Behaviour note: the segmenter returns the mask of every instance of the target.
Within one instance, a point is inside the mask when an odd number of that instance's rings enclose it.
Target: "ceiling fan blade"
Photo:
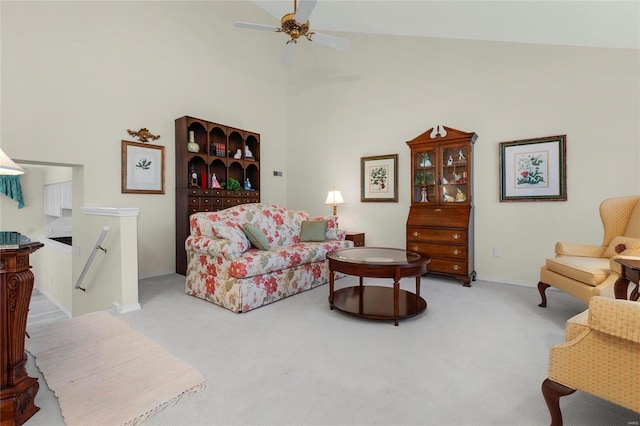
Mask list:
[[[268,25],[255,24],[251,23],[241,22],[235,22],[234,25],[235,27],[242,28],[253,29],[267,31],[276,32],[279,28],[279,27]]]
[[[301,24],[306,23],[316,5],[317,0],[300,0],[298,3],[296,12],[295,17],[295,21]]]
[[[346,50],[350,45],[350,40],[325,34],[319,33],[314,33],[311,37],[312,41],[318,44],[342,50]]]
[[[281,58],[281,64],[285,64],[289,63],[293,55],[294,49],[296,45],[295,43],[288,43],[287,45],[286,43],[284,50],[283,49],[283,54]]]

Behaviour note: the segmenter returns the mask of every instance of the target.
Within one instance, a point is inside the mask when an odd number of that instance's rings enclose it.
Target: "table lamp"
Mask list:
[[[342,196],[340,191],[335,189],[335,187],[330,191],[329,190],[328,195],[326,200],[324,204],[327,205],[332,205],[333,207],[333,216],[337,216],[337,206],[338,204],[342,204],[345,202]]]

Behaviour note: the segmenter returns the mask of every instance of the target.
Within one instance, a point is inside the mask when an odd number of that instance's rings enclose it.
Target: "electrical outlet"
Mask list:
[[[501,255],[501,248],[497,247],[494,247],[493,250],[493,256],[496,257],[500,257]]]

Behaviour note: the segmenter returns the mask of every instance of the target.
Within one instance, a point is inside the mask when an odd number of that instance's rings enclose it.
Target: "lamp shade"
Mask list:
[[[0,175],[18,175],[23,174],[26,172],[14,162],[13,162],[9,156],[7,156],[0,148]]]
[[[328,192],[328,195],[326,200],[324,204],[327,205],[334,205],[342,204],[345,202],[342,196],[340,191],[334,189]]]

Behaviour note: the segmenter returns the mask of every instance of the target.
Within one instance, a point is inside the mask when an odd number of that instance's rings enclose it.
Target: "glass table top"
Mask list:
[[[419,254],[401,249],[387,248],[380,248],[359,247],[355,248],[351,248],[338,250],[329,254],[328,258],[344,262],[381,264],[385,263],[392,264],[405,264],[417,261],[422,257]]]

